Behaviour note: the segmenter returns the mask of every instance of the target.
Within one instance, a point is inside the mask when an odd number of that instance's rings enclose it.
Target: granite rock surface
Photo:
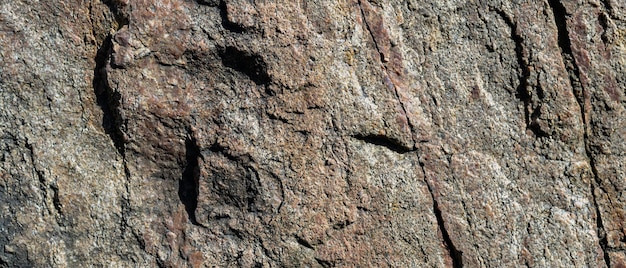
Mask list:
[[[626,267],[626,15],[626,2],[618,0],[388,0],[295,1],[205,0],[71,0],[48,1],[0,0],[0,267],[210,267],[221,266],[250,267]]]

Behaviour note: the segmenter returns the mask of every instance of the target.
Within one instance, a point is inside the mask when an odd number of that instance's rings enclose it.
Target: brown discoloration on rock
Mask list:
[[[604,248],[612,266],[618,264],[617,255],[610,252],[617,247],[623,247],[624,225],[623,200],[614,195],[624,187],[622,182],[623,174],[608,166],[622,166],[623,157],[618,156],[609,148],[614,147],[615,141],[623,139],[624,133],[615,132],[607,129],[615,129],[624,128],[626,124],[618,114],[624,113],[624,108],[621,104],[623,97],[616,78],[619,74],[611,67],[611,62],[617,60],[612,58],[611,42],[617,33],[613,31],[608,31],[612,25],[611,18],[606,16],[601,8],[588,8],[579,9],[574,15],[570,25],[572,40],[572,50],[577,63],[580,67],[580,78],[584,91],[584,107],[589,138],[585,141],[591,149],[588,153],[595,171],[595,183],[602,191],[596,191],[596,201],[600,214],[603,230],[599,231],[607,233]],[[612,118],[608,127],[599,127],[600,122]]]
[[[480,88],[477,86],[472,86],[470,93],[470,97],[472,100],[476,100],[480,98]]]
[[[612,101],[619,103],[622,99],[622,95],[620,89],[617,84],[614,77],[612,77],[610,73],[609,74],[605,74],[604,79],[604,90],[609,96]]]
[[[364,26],[371,35],[376,49],[380,56],[380,60],[384,70],[383,82],[396,97],[399,103],[397,121],[403,131],[409,134],[413,142],[417,140],[427,140],[430,134],[430,126],[429,121],[420,114],[419,108],[414,105],[419,102],[410,97],[417,89],[411,88],[405,80],[406,71],[399,45],[400,40],[392,40],[381,15],[377,9],[366,0],[358,1],[358,3],[360,11],[364,16]],[[414,144],[407,147],[412,148]]]
[[[392,56],[390,51],[391,45],[389,35],[385,26],[383,22],[383,18],[367,0],[360,1],[358,0],[360,11],[366,16],[362,19],[364,20],[364,25],[372,36],[374,42],[378,49],[382,63],[384,64],[390,61]]]
[[[621,97],[614,77],[605,62],[611,60],[611,54],[609,49],[605,46],[604,42],[597,40],[592,45],[587,41],[588,37],[591,33],[587,27],[588,22],[586,18],[590,16],[599,18],[593,26],[596,33],[600,33],[604,31],[602,26],[599,21],[603,15],[599,9],[594,9],[590,11],[580,11],[575,14],[571,20],[572,23],[570,27],[571,31],[572,49],[577,66],[580,68],[580,75],[583,86],[589,91],[599,87],[608,95],[610,100],[616,102],[620,102]],[[592,61],[590,53],[597,54],[597,61]],[[603,77],[595,81],[589,79],[589,77]]]
[[[380,61],[384,70],[381,80],[386,87],[392,94],[396,96],[398,102],[396,121],[402,131],[412,138],[413,135],[405,105],[401,96],[405,96],[402,86],[402,82],[398,74],[402,74],[403,63],[399,53],[396,51],[392,51],[391,40],[385,26],[381,15],[376,12],[375,8],[369,2],[365,1],[358,1],[359,8],[359,12],[365,16],[363,19],[363,26],[370,35],[375,47],[374,53],[378,53]],[[413,147],[413,144],[409,144],[408,147]]]

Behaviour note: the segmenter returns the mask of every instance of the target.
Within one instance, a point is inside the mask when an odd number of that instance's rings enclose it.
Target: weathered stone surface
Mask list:
[[[626,4],[616,0],[478,1],[393,0],[299,1],[191,0],[110,0],[48,1],[0,0],[0,267],[30,266],[199,267],[349,266],[490,267],[515,266],[552,267],[575,266],[626,267],[626,153]]]

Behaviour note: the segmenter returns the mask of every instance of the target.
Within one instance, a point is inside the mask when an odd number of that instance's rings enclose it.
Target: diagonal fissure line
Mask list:
[[[568,77],[570,81],[570,85],[572,89],[579,106],[584,129],[583,134],[585,151],[591,170],[594,180],[591,184],[592,197],[596,212],[596,227],[600,246],[604,253],[604,260],[607,267],[610,267],[610,258],[608,254],[609,247],[600,208],[597,200],[598,198],[595,192],[596,186],[606,192],[602,187],[602,183],[595,165],[594,156],[590,149],[589,138],[589,119],[586,112],[585,101],[585,88],[580,82],[580,71],[573,53],[568,29],[567,28],[567,13],[563,4],[558,0],[547,0],[552,11],[555,23],[557,27],[558,43],[564,63],[568,72]]]
[[[439,204],[432,187],[426,176],[423,163],[419,162],[424,176],[424,180],[431,195],[433,202],[433,211],[436,217],[438,226],[442,235],[443,241],[448,251],[453,263],[453,267],[458,268],[463,268],[463,263],[462,256],[463,252],[458,250],[452,241],[448,232],[445,226],[445,224]],[[372,38],[375,47],[380,56],[380,60],[386,75],[390,78],[389,72],[385,63],[384,55],[372,30],[362,5],[362,0],[359,0],[358,3],[361,14],[362,17],[367,30]],[[405,105],[402,101],[396,85],[391,80],[391,84],[394,90],[395,95],[399,102],[404,113],[411,132],[411,138],[413,141],[415,150],[416,143],[413,137],[413,131],[414,127],[408,115]],[[370,139],[366,140],[374,143]],[[417,157],[419,160],[419,152]],[[395,145],[393,148],[397,149]],[[385,144],[388,145],[387,141]],[[405,150],[408,151],[412,150]]]
[[[143,250],[145,247],[143,240],[131,226],[130,220],[130,216],[132,212],[131,199],[131,172],[128,165],[126,150],[126,144],[125,131],[127,128],[127,123],[123,118],[120,110],[121,100],[121,94],[112,89],[109,83],[107,66],[110,60],[113,45],[112,41],[113,35],[109,33],[104,39],[98,48],[94,59],[95,63],[92,84],[96,101],[102,112],[102,126],[106,134],[108,135],[121,158],[124,177],[124,182],[125,192],[121,198],[121,215],[120,224],[121,232],[120,236],[125,237],[129,232]],[[104,1],[104,3],[114,15],[118,30],[129,23],[128,15],[118,6],[114,2]],[[90,22],[92,24],[91,33],[96,40],[96,34],[93,7],[90,2],[89,12]]]
[[[527,128],[531,128],[530,107],[531,97],[529,91],[529,84],[528,80],[530,76],[530,70],[528,60],[524,55],[523,37],[518,32],[518,26],[511,17],[502,10],[496,9],[495,11],[505,22],[509,26],[511,33],[511,38],[515,45],[515,52],[518,64],[521,71],[519,75],[519,84],[517,88],[517,93],[516,97],[520,99],[524,104],[524,115]]]
[[[408,112],[403,101],[402,100],[397,87],[393,82],[390,75],[387,67],[384,63],[385,61],[385,57],[375,36],[373,32],[364,9],[362,5],[362,0],[358,0],[358,4],[363,21],[369,34],[373,41],[375,47],[379,55],[381,64],[386,75],[389,78],[391,86],[393,87],[395,96],[398,101],[399,102],[409,126],[410,135],[413,142],[413,147],[415,146],[416,142],[413,136],[413,132],[415,128],[409,116],[408,117]]]
[[[384,63],[385,59],[384,60],[384,55],[381,50],[377,40],[372,30],[368,20],[365,12],[362,6],[362,0],[359,0],[358,3],[361,14],[366,28],[372,39],[376,49],[379,54],[381,62],[381,63]],[[387,73],[387,67],[383,64],[383,67]]]
[[[453,268],[463,268],[463,252],[457,249],[452,241],[449,233],[445,225],[445,222],[443,218],[442,212],[439,206],[438,199],[435,194],[433,187],[427,178],[425,169],[424,164],[420,162],[420,166],[424,175],[424,180],[426,184],[430,194],[433,201],[433,211],[435,215],[439,229],[442,234],[443,241],[448,251],[453,263],[452,262]]]
[[[26,141],[25,145],[29,152],[29,156],[33,167],[32,167],[39,182],[39,186],[42,193],[42,197],[46,206],[46,208],[50,214],[53,214],[53,209],[58,216],[62,216],[62,212],[58,194],[58,188],[50,183],[46,180],[45,174],[38,166],[36,162],[35,150],[32,144]],[[49,205],[48,200],[52,200],[52,210]],[[49,193],[48,188],[52,189],[52,197]]]

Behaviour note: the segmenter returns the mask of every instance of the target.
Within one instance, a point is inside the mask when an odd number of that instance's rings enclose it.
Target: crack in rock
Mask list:
[[[179,188],[178,193],[180,200],[183,204],[188,215],[190,221],[193,225],[205,227],[197,221],[196,212],[198,204],[200,171],[199,162],[200,158],[202,157],[199,146],[196,140],[193,136],[193,134],[189,134],[185,142],[186,154],[186,164],[180,180],[179,181]]]
[[[521,70],[519,77],[520,82],[517,88],[516,97],[524,103],[524,116],[527,129],[530,129],[539,137],[538,128],[533,126],[531,122],[531,114],[529,110],[531,105],[531,96],[529,92],[529,88],[530,86],[528,80],[530,77],[530,70],[527,55],[525,55],[525,49],[522,36],[518,33],[518,26],[510,15],[499,9],[494,10],[504,21],[510,27],[511,34],[510,38],[512,39],[515,45],[515,52],[518,64]]]
[[[600,209],[595,192],[596,186],[601,187],[601,182],[596,168],[593,154],[589,148],[589,121],[585,109],[585,88],[577,81],[580,81],[580,71],[572,52],[572,47],[569,32],[567,26],[568,13],[565,7],[561,1],[557,0],[547,0],[553,14],[554,22],[557,27],[558,43],[560,49],[563,62],[565,64],[573,93],[580,108],[580,112],[583,123],[584,133],[583,132],[585,153],[593,175],[594,179],[591,183],[592,199],[597,215],[596,221],[598,240],[604,254],[604,260],[607,267],[611,267],[611,262],[608,252],[609,248]]]
[[[43,199],[46,205],[48,212],[54,215],[55,214],[58,216],[62,216],[62,212],[58,192],[58,188],[49,184],[46,180],[44,172],[39,168],[37,167],[35,154],[35,150],[32,144],[26,141],[25,146],[29,151],[29,156],[33,167],[32,167],[39,182],[39,186],[41,191],[43,195]],[[52,209],[51,209],[47,200],[51,199],[53,204]],[[48,188],[52,189],[52,195],[50,198]],[[61,222],[58,224],[62,226]]]
[[[230,68],[245,75],[257,85],[268,85],[271,81],[267,68],[267,64],[260,55],[247,51],[243,51],[236,47],[230,46],[219,50],[219,54],[224,65],[225,66]]]
[[[414,149],[416,142],[414,137],[413,132],[416,128],[409,116],[408,111],[405,104],[402,100],[398,87],[394,82],[391,75],[386,63],[390,60],[388,58],[385,54],[381,46],[379,38],[377,38],[373,31],[372,26],[367,16],[372,12],[370,4],[367,1],[359,0],[358,4],[363,21],[368,32],[373,41],[376,50],[380,56],[380,61],[385,74],[384,82],[388,86],[393,89],[395,96],[399,103],[406,121],[408,125],[409,129],[408,129],[413,145],[407,148],[408,151]],[[368,9],[367,12],[364,8],[364,2]],[[382,29],[382,25],[377,26]]]
[[[432,199],[433,203],[433,211],[436,217],[437,222],[439,229],[442,234],[443,242],[447,249],[452,260],[452,267],[457,268],[463,268],[463,252],[457,249],[452,241],[449,233],[446,228],[444,218],[443,220],[442,212],[439,206],[438,200],[434,191],[433,187],[426,177],[426,174],[423,163],[419,162],[422,169],[422,173],[424,174],[424,181],[426,184]]]
[[[110,59],[112,44],[112,37],[110,34],[103,42],[98,51],[95,59],[96,65],[94,69],[94,77],[92,82],[97,103],[100,107],[103,113],[102,120],[102,126],[105,132],[110,138],[121,156],[124,157],[125,153],[125,143],[126,141],[124,131],[126,127],[120,111],[121,94],[111,88],[108,82],[107,64]]]
[[[350,136],[363,142],[377,146],[381,146],[399,154],[403,154],[414,151],[416,151],[412,149],[408,149],[406,146],[402,145],[401,141],[396,140],[384,135],[355,135]]]

